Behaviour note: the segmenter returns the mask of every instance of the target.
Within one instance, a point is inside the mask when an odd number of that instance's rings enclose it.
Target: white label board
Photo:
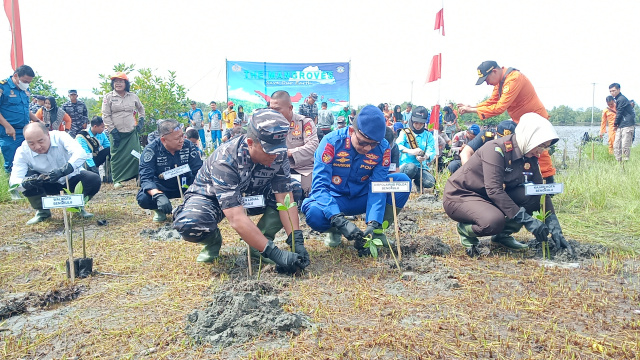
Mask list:
[[[403,192],[410,192],[410,181],[400,181],[396,182],[371,182],[372,188],[372,192],[377,193]]]
[[[290,174],[291,178],[297,180],[299,182],[303,181],[302,180],[302,176],[299,174]]]
[[[166,171],[162,173],[164,179],[166,180],[183,174],[191,171],[189,166],[190,165],[187,164],[180,166]]]
[[[42,205],[44,209],[60,208],[79,207],[84,206],[84,194],[73,194],[72,195],[68,195],[50,196],[42,197]]]
[[[138,159],[140,159],[141,155],[139,152],[134,149],[131,151],[131,155],[132,155]]]
[[[548,184],[525,184],[525,194],[528,195],[556,194],[564,192],[564,183],[550,183]]]
[[[264,197],[263,195],[255,195],[257,196],[253,196],[243,197],[243,207],[246,208],[252,208],[263,207],[265,206]]]

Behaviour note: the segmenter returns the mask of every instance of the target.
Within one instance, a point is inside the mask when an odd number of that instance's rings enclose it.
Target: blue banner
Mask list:
[[[319,109],[322,102],[327,102],[329,110],[337,112],[349,104],[349,63],[279,63],[227,61],[227,97],[229,101],[233,101],[237,110],[237,105],[242,105],[245,113],[250,113],[255,109],[265,107],[272,93],[278,90],[284,90],[290,93],[294,110],[297,114],[299,105],[303,104],[310,93],[316,93],[318,97],[317,104]]]

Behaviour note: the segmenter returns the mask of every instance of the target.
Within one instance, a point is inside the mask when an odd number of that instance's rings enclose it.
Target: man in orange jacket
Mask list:
[[[607,96],[606,99],[607,104],[607,108],[603,111],[600,132],[600,137],[604,134],[608,125],[608,137],[609,153],[613,155],[613,146],[615,138],[617,128],[614,124],[616,116],[616,108],[615,99],[611,96]]]
[[[549,115],[544,106],[538,97],[532,84],[528,78],[517,69],[501,67],[494,61],[484,61],[478,68],[478,77],[477,86],[485,82],[494,87],[491,97],[485,101],[473,106],[462,104],[458,104],[459,115],[476,112],[480,119],[484,120],[501,114],[507,111],[514,122],[518,123],[521,116],[527,113],[536,113],[549,120]],[[539,158],[539,163],[542,174],[547,182],[553,182],[553,175],[557,172],[552,163],[548,151],[544,151]]]

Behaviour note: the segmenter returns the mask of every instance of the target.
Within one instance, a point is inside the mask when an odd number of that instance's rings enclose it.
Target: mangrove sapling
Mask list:
[[[295,235],[293,231],[293,225],[291,217],[288,210],[298,205],[296,202],[290,202],[290,198],[289,194],[287,194],[284,200],[284,204],[280,203],[277,203],[277,210],[280,211],[285,211],[287,214],[288,219],[292,230],[291,235],[291,242],[292,252],[296,253],[295,252]]]
[[[545,211],[545,199],[546,195],[542,194],[540,198],[541,207],[543,212],[534,211],[532,215],[539,220],[545,223],[546,218],[550,215],[550,211]],[[544,260],[546,258],[551,259],[551,256],[549,248],[548,241],[545,239],[542,243],[542,254]],[[543,180],[543,184],[547,182]]]
[[[365,242],[364,247],[369,249],[370,253],[373,258],[378,258],[378,248],[383,246],[382,240],[378,238],[374,238],[372,234],[368,234],[368,235],[364,237]],[[382,229],[377,229],[373,230],[373,234],[382,234],[388,227],[388,221],[383,221],[382,225]]]
[[[69,195],[76,194],[83,194],[83,186],[82,182],[78,182],[74,189],[73,193],[67,188],[62,189]],[[81,222],[82,230],[82,240],[83,258],[86,258],[86,250],[85,231],[84,222]],[[71,240],[71,244],[73,244],[73,237],[72,216],[69,216],[69,228]],[[81,209],[77,208],[68,208],[67,210],[71,213],[79,213]],[[84,196],[84,201],[85,203],[89,200],[88,196]]]

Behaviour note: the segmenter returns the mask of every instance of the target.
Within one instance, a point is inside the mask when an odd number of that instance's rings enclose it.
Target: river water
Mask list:
[[[562,154],[566,144],[568,156],[572,157],[576,155],[584,133],[587,132],[592,136],[597,136],[600,130],[599,123],[598,126],[554,126],[554,127],[560,138],[557,144],[557,154]],[[633,146],[637,146],[640,142],[640,129],[636,129],[636,137]],[[607,144],[607,134],[604,134],[602,142],[603,144]]]

